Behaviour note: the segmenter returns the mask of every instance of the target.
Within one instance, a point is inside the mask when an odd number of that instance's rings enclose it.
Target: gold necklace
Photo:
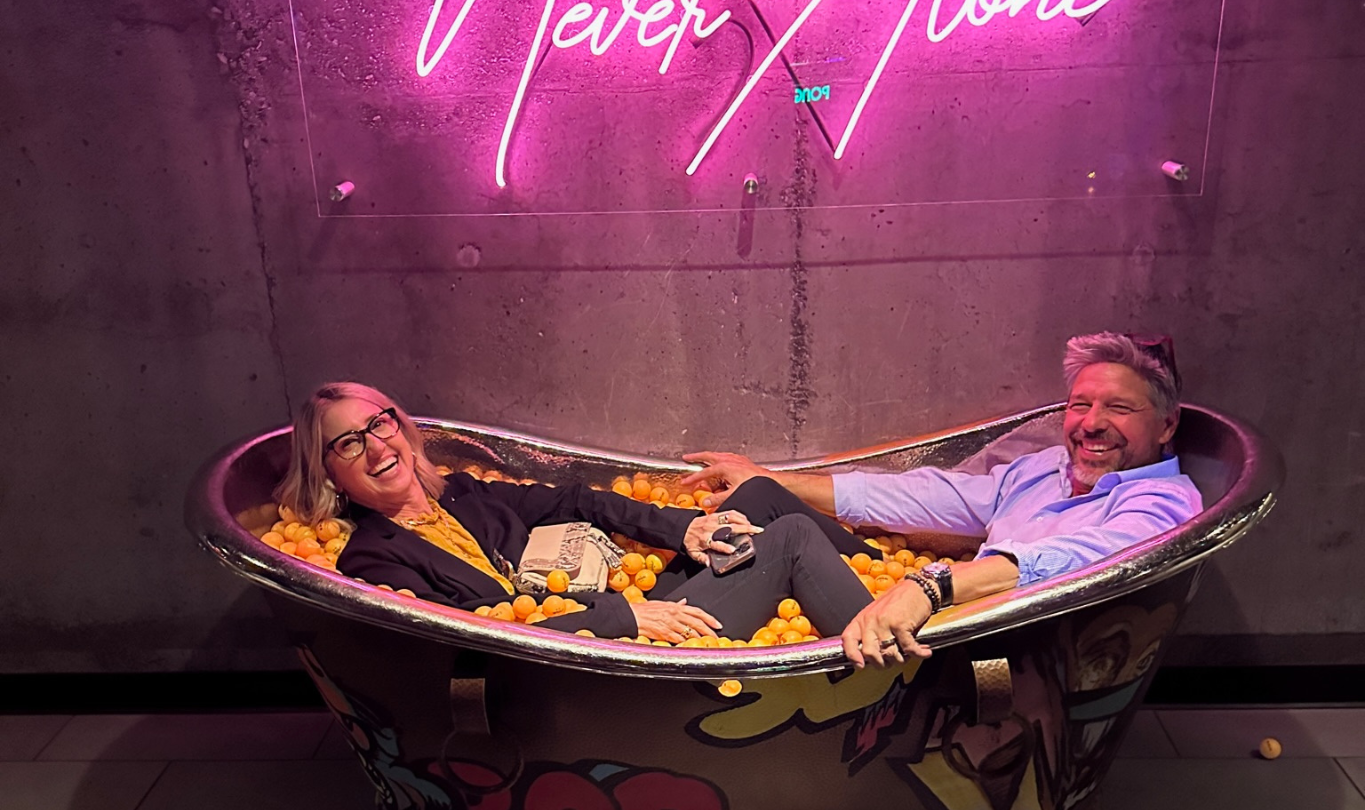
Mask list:
[[[409,528],[414,528],[420,525],[434,525],[444,521],[444,516],[438,504],[432,499],[428,497],[428,504],[434,509],[429,513],[413,518],[406,518],[401,522]]]

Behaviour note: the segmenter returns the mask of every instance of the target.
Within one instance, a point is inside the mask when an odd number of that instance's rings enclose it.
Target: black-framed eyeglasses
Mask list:
[[[1170,374],[1177,393],[1181,391],[1182,387],[1181,378],[1176,363],[1173,339],[1170,335],[1130,334],[1125,335],[1146,354],[1162,365]]]
[[[391,438],[397,434],[400,427],[394,408],[389,408],[381,411],[372,418],[365,428],[341,434],[327,443],[324,449],[324,457],[329,450],[344,460],[350,460],[358,457],[365,452],[368,434],[380,440]]]

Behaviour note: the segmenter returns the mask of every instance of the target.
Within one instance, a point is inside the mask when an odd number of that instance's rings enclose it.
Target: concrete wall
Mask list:
[[[703,447],[735,448],[772,460],[861,446],[1051,402],[1064,395],[1056,364],[1066,335],[1106,328],[1174,333],[1190,399],[1249,417],[1282,446],[1291,470],[1280,507],[1253,537],[1214,560],[1174,660],[1265,663],[1358,662],[1365,627],[1362,451],[1365,138],[1365,8],[1332,0],[1227,0],[1211,120],[1190,120],[1190,99],[1213,75],[1208,1],[1196,23],[1172,6],[1126,9],[1116,0],[1082,32],[1110,45],[1036,72],[1001,57],[982,70],[963,41],[927,96],[894,70],[877,102],[912,123],[970,107],[982,125],[970,151],[944,126],[923,136],[931,163],[899,150],[833,163],[800,106],[761,106],[707,180],[655,181],[635,204],[680,209],[668,214],[371,218],[332,216],[365,210],[367,189],[381,184],[398,205],[400,180],[437,172],[437,187],[464,189],[488,175],[409,161],[337,163],[363,136],[407,155],[420,123],[401,119],[374,132],[352,126],[356,100],[335,96],[335,111],[305,119],[287,9],[281,2],[32,4],[1,0],[0,230],[5,260],[0,283],[0,405],[10,425],[0,479],[0,672],[269,668],[293,665],[257,596],[196,549],[179,519],[184,487],[197,464],[229,439],[279,423],[318,381],[357,377],[391,391],[417,412],[494,424],[568,441],[668,455]],[[1022,126],[1057,135],[1049,160],[1066,162],[1108,132],[1112,196],[1068,200],[1064,184],[1042,184],[1034,202],[829,208],[847,202],[964,199],[1009,171],[1019,178],[987,188],[993,200],[1033,181],[999,141]],[[1163,130],[1188,145],[1208,130],[1208,157],[1189,154],[1204,193],[1147,175]],[[604,178],[602,192],[497,198],[487,210],[559,205],[600,212],[631,191]],[[1072,133],[1068,109],[1112,90],[1134,100],[1131,121],[1108,112]],[[317,163],[371,178],[339,208],[317,198],[334,179],[312,173]],[[649,132],[647,116],[623,122],[589,110],[573,120],[599,146],[625,126]],[[980,101],[1001,83],[1029,89],[1033,114]],[[766,161],[758,204],[746,211],[737,183],[748,161]],[[309,155],[309,131],[334,114],[341,131]],[[1193,34],[1170,47],[1140,33],[1161,23]],[[866,143],[893,143],[898,119],[884,111]],[[1178,122],[1157,117],[1163,98],[1180,98]],[[384,110],[424,109],[410,91]],[[695,114],[688,137],[705,132],[709,115]],[[470,144],[501,123],[479,119]],[[540,164],[513,163],[523,181]]]

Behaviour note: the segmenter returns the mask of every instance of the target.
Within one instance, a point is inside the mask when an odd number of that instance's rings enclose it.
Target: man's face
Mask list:
[[[1085,367],[1078,375],[1070,392],[1064,424],[1064,435],[1072,465],[1071,474],[1075,495],[1089,492],[1101,477],[1110,472],[1145,466],[1161,459],[1161,448],[1174,434],[1178,419],[1174,416],[1167,418],[1158,413],[1151,400],[1148,384],[1138,373],[1121,364],[1099,363]]]

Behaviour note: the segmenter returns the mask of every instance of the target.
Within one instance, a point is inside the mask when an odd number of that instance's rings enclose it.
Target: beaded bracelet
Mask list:
[[[928,579],[917,573],[913,572],[906,575],[904,579],[916,582],[924,592],[928,598],[931,604],[931,614],[939,612],[942,608],[942,604],[941,597],[936,588]]]

